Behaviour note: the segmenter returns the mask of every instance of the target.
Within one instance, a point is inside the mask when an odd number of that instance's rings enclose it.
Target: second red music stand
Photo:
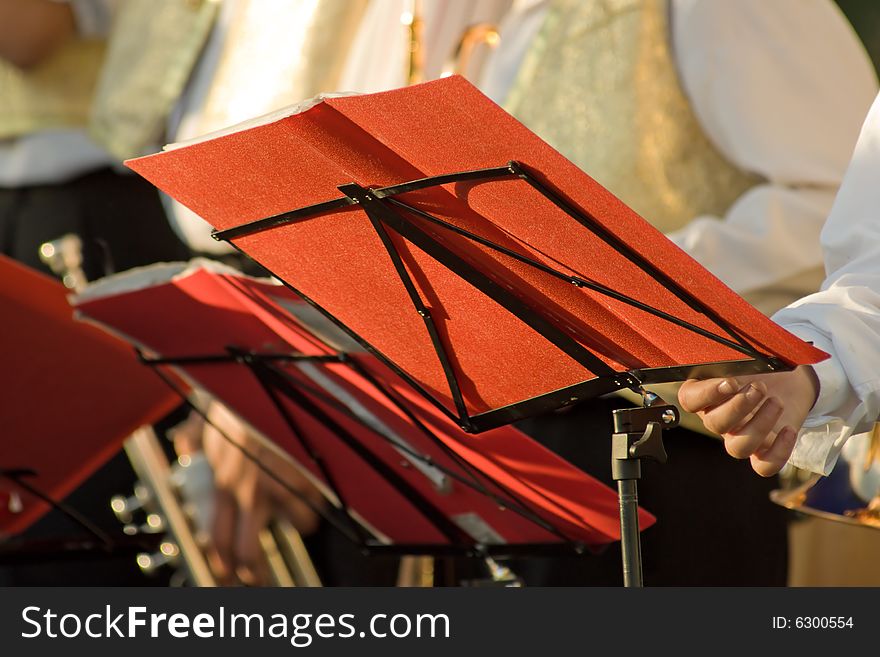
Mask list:
[[[333,346],[326,332],[345,337],[334,328],[309,327],[296,317],[308,306],[285,288],[206,264],[202,266],[167,265],[121,274],[96,283],[74,301],[79,315],[129,340],[144,352],[143,361],[153,367],[169,366],[228,405],[256,431],[294,458],[339,510],[325,517],[366,551],[408,554],[509,556],[515,554],[575,553],[619,539],[615,493],[509,426],[470,437],[355,343]],[[642,512],[642,522],[652,524],[651,515]]]

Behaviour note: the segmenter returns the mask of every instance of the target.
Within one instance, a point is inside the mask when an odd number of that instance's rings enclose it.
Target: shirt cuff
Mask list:
[[[789,461],[793,466],[828,476],[832,470],[846,441],[853,433],[852,427],[842,419],[843,408],[852,397],[853,392],[845,372],[836,357],[832,341],[809,325],[797,324],[784,327],[791,332],[827,354],[831,357],[812,366],[819,381],[819,394],[800,433]]]
[[[790,464],[798,468],[827,476],[831,473],[840,455],[841,450],[848,439],[853,433],[852,427],[847,425],[839,418],[824,417],[816,419],[822,424],[811,427],[805,425],[799,433],[795,447],[789,460]]]
[[[831,357],[811,366],[819,380],[819,394],[808,416],[808,425],[815,425],[818,418],[835,417],[841,417],[841,411],[854,394],[845,371],[836,356],[834,346],[831,340],[811,326],[804,324],[783,325],[788,331],[826,353]]]

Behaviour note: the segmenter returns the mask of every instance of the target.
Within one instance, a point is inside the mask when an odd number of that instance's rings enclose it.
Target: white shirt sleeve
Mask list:
[[[776,314],[774,320],[831,355],[829,360],[814,366],[820,382],[820,395],[799,437],[791,461],[794,465],[825,474],[831,471],[846,440],[853,434],[868,430],[880,412],[880,184],[880,100],[876,100],[865,122],[852,160],[821,236],[828,276],[820,291],[801,300]]]
[[[500,43],[489,57],[481,73],[478,85],[485,94],[499,105],[503,105],[516,79],[521,66],[535,37],[539,32],[550,6],[550,0],[513,0],[511,7],[500,22],[498,28],[501,38]]]
[[[739,0],[733,3],[710,0],[672,0],[673,48],[684,88],[708,137],[727,158],[743,169],[761,175],[767,181],[744,194],[723,217],[701,216],[669,237],[739,293],[759,290],[822,265],[818,238],[850,156],[862,120],[878,88],[873,66],[849,23],[831,0]]]

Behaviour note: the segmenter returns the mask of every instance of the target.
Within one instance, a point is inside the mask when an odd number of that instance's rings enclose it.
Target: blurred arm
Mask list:
[[[811,367],[801,367],[791,372],[723,380],[689,381],[683,385],[678,395],[684,409],[699,413],[706,426],[722,434],[730,454],[738,458],[751,458],[754,469],[765,476],[776,473],[788,459],[795,466],[827,475],[831,472],[846,441],[854,434],[869,430],[880,412],[880,190],[880,100],[876,101],[866,119],[852,161],[821,236],[827,276],[821,290],[790,305],[772,318],[797,335],[827,352],[831,358]]]
[[[711,0],[673,0],[673,47],[684,87],[707,135],[725,156],[742,169],[762,175],[767,181],[745,193],[723,217],[701,216],[669,237],[738,293],[764,289],[822,265],[819,236],[855,144],[862,121],[877,90],[876,77],[868,57],[848,22],[831,0],[739,0],[735,2],[715,2]]]
[[[853,434],[868,430],[880,411],[880,216],[880,186],[876,183],[880,177],[880,100],[875,102],[865,122],[850,167],[821,236],[827,277],[820,291],[801,300],[776,314],[773,320],[832,355],[830,359],[813,367],[820,381],[820,392],[800,435],[792,459],[795,465],[827,474],[833,467],[846,440]]]
[[[76,24],[73,10],[69,4],[50,0],[0,0],[0,56],[19,68],[26,69],[37,66],[50,55],[62,44],[76,33]]]

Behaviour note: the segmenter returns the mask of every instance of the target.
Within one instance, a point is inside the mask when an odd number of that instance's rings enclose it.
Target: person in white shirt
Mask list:
[[[599,3],[618,25],[611,40],[600,41],[601,12],[588,9],[596,3],[564,0],[518,0],[500,25],[501,43],[485,67],[478,86],[486,93],[669,236],[671,240],[767,315],[817,289],[823,277],[818,235],[830,209],[866,113],[878,89],[877,75],[855,31],[833,0],[740,0],[733,2],[686,0]],[[679,114],[655,117],[670,92],[654,90],[641,76],[656,74],[656,66],[649,68],[643,51],[630,76],[630,85],[645,86],[631,102],[639,103],[633,111],[617,98],[632,92],[607,85],[619,83],[608,71],[631,47],[649,49],[654,46],[619,44],[620,39],[646,38],[646,27],[624,27],[641,11],[655,11],[668,16],[668,46],[687,104]],[[698,167],[692,152],[676,145],[685,162],[670,159],[666,165],[653,164],[675,134],[682,113],[693,112],[704,135],[728,165],[754,178],[740,195],[726,193],[722,203],[699,200]],[[614,116],[621,114],[634,121],[629,130],[640,139],[637,164],[631,169],[614,150],[629,147]],[[639,176],[644,175],[648,195],[638,190]],[[562,24],[550,31],[548,22],[556,19]],[[552,37],[568,43],[539,43]],[[534,56],[536,47],[547,52],[543,58]]]
[[[501,45],[485,71],[481,86],[520,120],[619,197],[755,306],[768,314],[817,289],[822,279],[818,236],[841,181],[862,120],[878,88],[871,60],[847,17],[832,0],[743,0],[733,3],[699,0],[576,2],[572,0],[518,0],[500,29]],[[786,515],[767,500],[775,482],[758,480],[747,469],[729,461],[720,445],[703,435],[677,429],[667,440],[671,459],[662,472],[641,482],[640,500],[662,520],[644,536],[646,581],[657,584],[784,584],[786,580]],[[561,415],[530,419],[523,429],[592,474],[600,476],[608,467],[601,440],[583,441],[585,427],[601,437],[613,401],[596,399]],[[574,581],[572,568],[548,567],[540,582]],[[600,567],[582,568],[590,583],[607,583]],[[754,555],[749,565],[741,561],[743,551]]]
[[[0,252],[33,268],[51,273],[38,257],[41,244],[71,233],[79,235],[83,246],[83,268],[89,278],[103,276],[108,268],[125,269],[158,261],[185,258],[188,252],[169,226],[156,189],[123,167],[120,161],[92,138],[88,131],[90,104],[105,57],[106,42],[113,23],[115,0],[0,0]]]
[[[867,431],[877,419],[880,408],[880,192],[880,98],[870,109],[839,193],[821,234],[827,277],[819,292],[805,297],[774,315],[773,320],[828,353],[830,358],[811,367],[800,367],[789,373],[688,382],[680,389],[680,401],[685,408],[699,414],[707,427],[723,435],[728,453],[737,458],[750,458],[754,471],[766,477],[776,473],[787,463],[825,475],[830,474],[846,441],[856,433]]]

